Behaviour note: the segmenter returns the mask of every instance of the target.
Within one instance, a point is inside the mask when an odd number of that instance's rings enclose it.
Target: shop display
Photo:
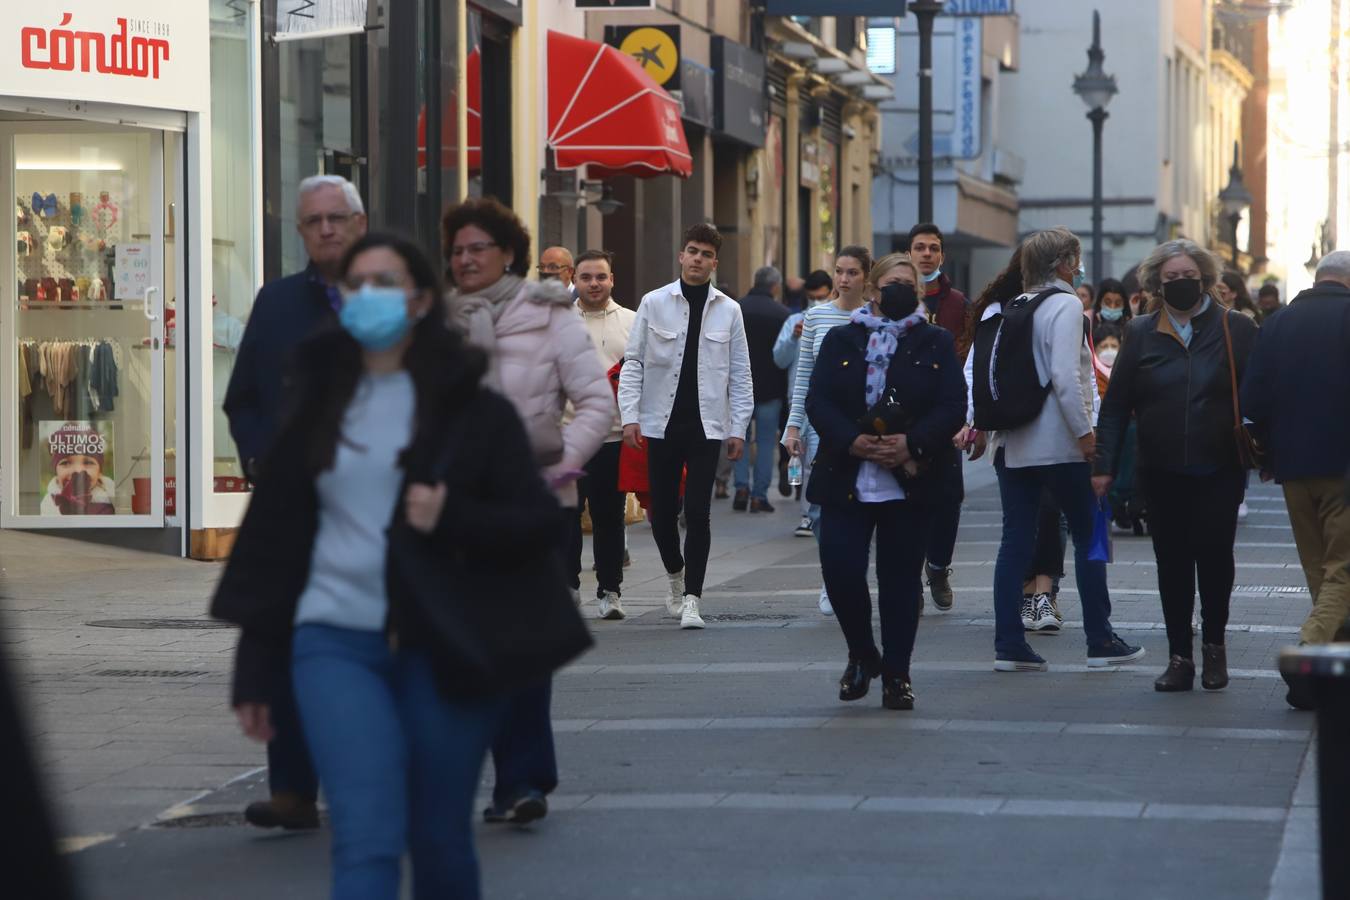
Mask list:
[[[40,422],[39,432],[43,451],[40,473],[42,496],[39,514],[50,516],[88,515],[115,515],[115,461],[112,424],[108,422],[57,420]]]
[[[16,199],[16,213],[19,223],[29,226],[17,232],[16,259],[21,287],[18,299],[21,307],[31,303],[101,303],[113,298],[119,247],[124,258],[130,247],[133,254],[145,254],[143,243],[126,244],[120,238],[118,225],[121,219],[117,191],[99,190],[99,202],[92,210],[88,209],[83,191],[69,191],[64,194],[40,189]],[[140,299],[141,293],[118,295],[127,300]],[[33,212],[30,216],[25,206],[26,201]],[[144,267],[149,268],[148,253]]]

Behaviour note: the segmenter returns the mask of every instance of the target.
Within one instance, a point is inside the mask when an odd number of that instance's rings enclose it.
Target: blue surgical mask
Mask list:
[[[1099,311],[1100,318],[1105,321],[1118,321],[1123,317],[1124,309],[1120,308],[1102,307]]]
[[[407,333],[411,325],[407,310],[407,294],[400,288],[378,287],[366,283],[357,292],[345,295],[339,318],[340,323],[363,348],[374,351],[387,350],[399,342]]]
[[[1080,265],[1075,273],[1072,281],[1072,285],[1075,290],[1085,282],[1086,274],[1084,266],[1080,262]]]
[[[924,276],[921,272],[921,278],[924,284],[928,284],[937,280],[941,274],[941,268],[939,267],[929,274]]]

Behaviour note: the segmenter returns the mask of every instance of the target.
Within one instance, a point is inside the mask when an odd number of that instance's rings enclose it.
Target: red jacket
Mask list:
[[[966,328],[968,301],[964,294],[952,287],[950,279],[945,273],[941,273],[937,280],[927,286],[924,302],[928,309],[930,321],[946,330],[960,341]]]

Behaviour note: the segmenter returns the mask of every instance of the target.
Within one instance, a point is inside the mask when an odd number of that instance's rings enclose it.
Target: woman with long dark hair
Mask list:
[[[333,827],[333,898],[377,900],[399,896],[401,858],[411,853],[417,898],[478,898],[479,875],[472,837],[472,806],[483,760],[506,703],[491,689],[470,690],[446,673],[454,654],[429,624],[425,577],[397,564],[392,543],[406,534],[414,552],[439,560],[461,555],[471,558],[459,571],[486,573],[498,590],[490,600],[508,606],[522,601],[517,571],[537,564],[563,530],[561,511],[536,470],[526,433],[508,401],[479,387],[487,361],[446,328],[436,273],[417,247],[399,238],[370,234],[352,246],[342,265],[340,325],[311,337],[298,351],[292,413],[260,469],[259,478],[211,613],[241,626],[232,700],[244,732],[259,741],[270,737],[269,704],[276,679],[291,678],[309,747],[324,787]],[[560,584],[558,601],[572,609]]]

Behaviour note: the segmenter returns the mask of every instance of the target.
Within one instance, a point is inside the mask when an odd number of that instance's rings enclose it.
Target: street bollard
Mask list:
[[[1318,729],[1318,794],[1322,896],[1327,900],[1350,897],[1350,854],[1345,853],[1350,844],[1350,643],[1310,645],[1284,649],[1280,657],[1280,671],[1287,681],[1306,678],[1317,703]]]

